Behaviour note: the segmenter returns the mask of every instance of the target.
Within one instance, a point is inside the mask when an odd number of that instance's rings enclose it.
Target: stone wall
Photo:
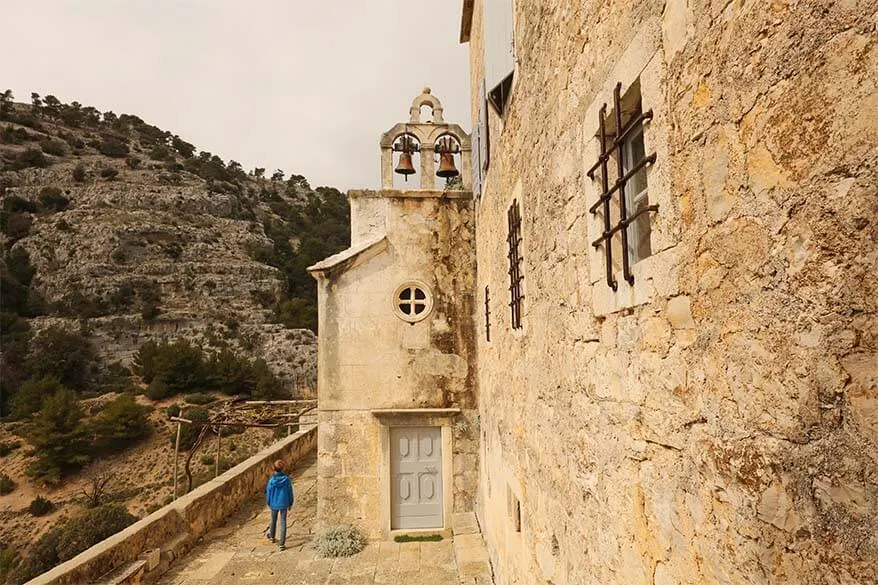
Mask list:
[[[353,523],[371,538],[386,536],[389,529],[389,480],[387,444],[383,434],[389,427],[403,424],[468,429],[475,425],[475,343],[472,329],[474,266],[472,199],[470,193],[427,190],[351,191],[353,239],[357,247],[317,265],[321,335],[318,356],[319,438],[318,443],[318,519],[322,524]],[[476,442],[456,430],[448,447],[453,453],[450,489],[451,505],[445,512],[471,511],[476,487]],[[422,281],[434,299],[431,313],[423,320],[410,324],[395,315],[394,291],[406,281]],[[413,412],[404,420],[381,419],[371,412],[377,409],[419,409],[458,408],[462,413],[442,418],[421,416]]]
[[[477,213],[478,292],[491,286],[491,342],[485,341],[483,311],[477,310],[481,437],[480,516],[499,585],[510,583],[690,584],[703,583],[863,583],[878,580],[878,375],[876,371],[876,216],[876,72],[875,7],[864,1],[778,1],[639,0],[630,2],[515,3],[517,67],[506,120],[490,115],[491,161]],[[649,175],[650,194],[664,201],[653,221],[669,252],[647,270],[635,267],[642,293],[600,305],[603,273],[594,274],[594,252],[587,234],[595,187],[585,173],[595,160],[596,109],[610,97],[605,88],[642,76],[644,108],[652,107],[656,118],[646,126],[646,148],[659,156]],[[521,202],[523,219],[524,329],[510,330],[506,252],[506,210],[515,197]],[[482,71],[482,0],[475,0],[472,27],[472,87],[479,87]],[[515,530],[516,504],[520,507],[520,532]]]
[[[30,581],[28,585],[74,585],[97,582],[116,570],[121,573],[110,582],[118,584],[137,584],[154,582],[178,558],[187,552],[202,535],[219,524],[244,502],[258,495],[263,489],[275,460],[282,459],[291,465],[308,457],[316,449],[317,430],[315,426],[292,435],[267,448],[214,479],[48,572]]]

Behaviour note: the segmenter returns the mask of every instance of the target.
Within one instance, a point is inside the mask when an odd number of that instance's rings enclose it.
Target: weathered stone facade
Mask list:
[[[876,372],[876,219],[878,212],[876,139],[878,102],[874,7],[864,1],[757,2],[692,0],[546,3],[518,1],[514,5],[515,72],[504,120],[489,107],[490,162],[476,203],[478,386],[481,444],[478,508],[498,584],[871,583],[878,579],[878,376]],[[601,192],[586,172],[598,158],[598,111],[618,81],[626,88],[639,81],[643,104],[655,117],[644,124],[646,149],[658,156],[648,170],[649,198],[660,206],[651,216],[652,256],[634,265],[634,286],[623,281],[615,293],[605,284],[602,252],[591,245],[603,230],[589,211]],[[510,328],[506,211],[514,199],[522,206],[523,329]],[[465,1],[463,33],[470,39],[474,121],[485,110],[477,95],[484,73],[484,0]],[[491,338],[485,340],[484,287],[490,287]]]
[[[470,190],[445,191],[429,188],[433,179],[431,141],[450,129],[444,124],[421,124],[417,121],[390,130],[382,140],[384,183],[390,186],[380,191],[351,191],[352,247],[309,268],[318,280],[320,342],[318,350],[318,520],[322,525],[353,524],[371,538],[385,537],[394,529],[390,521],[390,428],[440,427],[442,444],[443,520],[438,529],[449,531],[453,512],[473,511],[477,480],[477,431],[475,385],[475,343],[473,325],[475,273],[474,220]],[[390,144],[400,132],[419,132],[422,150],[421,165],[430,181],[426,189],[393,190]],[[411,322],[397,312],[399,286],[415,282],[427,293],[425,318]],[[457,127],[451,127],[467,149],[468,137]]]

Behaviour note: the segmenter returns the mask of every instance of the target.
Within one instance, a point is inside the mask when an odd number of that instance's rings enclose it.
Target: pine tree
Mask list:
[[[29,468],[29,473],[35,477],[51,483],[58,483],[65,474],[80,467],[88,462],[86,434],[81,422],[82,414],[75,392],[66,388],[61,388],[55,394],[43,400],[42,407],[29,428],[29,439],[34,448],[36,459]]]

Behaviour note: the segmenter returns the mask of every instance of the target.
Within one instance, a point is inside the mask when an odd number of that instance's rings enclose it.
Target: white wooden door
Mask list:
[[[390,430],[391,442],[391,529],[400,529],[441,528],[443,524],[442,503],[442,474],[441,431],[440,427],[395,427]]]

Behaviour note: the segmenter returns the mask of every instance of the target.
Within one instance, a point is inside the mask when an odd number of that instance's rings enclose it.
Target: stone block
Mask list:
[[[669,299],[666,312],[667,318],[671,325],[675,329],[691,329],[695,328],[695,323],[692,317],[691,310],[691,297],[682,295]]]

